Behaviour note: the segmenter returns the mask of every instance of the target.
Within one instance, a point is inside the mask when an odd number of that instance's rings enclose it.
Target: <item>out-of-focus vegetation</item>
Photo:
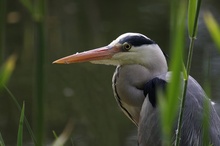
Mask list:
[[[156,41],[165,52],[170,52],[173,61],[177,55],[176,67],[172,67],[172,62],[170,62],[172,70],[182,70],[180,65],[182,58],[178,56],[185,53],[188,45],[184,40],[184,35],[186,4],[179,3],[179,0],[172,0],[170,4],[166,2],[150,0],[148,1],[98,1],[94,0],[90,1],[72,1],[68,0],[60,1],[50,1],[38,0],[34,1],[24,0],[19,1],[5,0],[0,0],[0,68],[0,116],[1,120],[0,125],[0,145],[40,145],[47,144],[62,145],[66,143],[70,145],[84,146],[88,145],[93,146],[103,145],[108,146],[123,146],[132,146],[136,144],[136,128],[123,114],[119,109],[114,99],[111,87],[111,78],[114,71],[114,67],[110,67],[88,64],[88,63],[65,66],[53,65],[50,63],[58,58],[80,51],[82,51],[108,44],[119,35],[125,32],[139,32],[144,34]],[[210,69],[210,80],[219,81],[220,57],[214,53],[216,49],[212,46],[213,42],[207,38],[208,34],[203,28],[203,21],[199,17],[197,32],[198,32],[197,41],[194,45],[194,56],[192,62],[192,75],[201,83],[205,81],[202,77],[201,72],[203,71],[202,60],[206,61],[205,55],[208,51],[212,57]],[[219,27],[208,13],[205,17],[206,23],[218,48],[219,46]],[[213,13],[219,13],[219,1],[215,0],[211,2],[203,0],[202,10],[212,8]],[[211,90],[213,97],[220,97],[219,86],[219,82],[211,82]],[[195,15],[189,15],[189,34],[192,38],[196,37],[190,33],[195,31]],[[25,111],[21,106],[25,100]],[[176,48],[183,50],[174,52]],[[56,135],[54,138],[53,130]],[[175,9],[169,10],[170,7]],[[169,103],[172,105],[173,100]]]
[[[17,146],[23,146],[23,129],[24,121],[25,115],[24,117],[25,109],[25,103],[23,103],[23,106],[22,106],[20,118],[18,131],[17,138]]]
[[[206,25],[210,33],[210,35],[211,35],[214,42],[220,51],[220,27],[219,25],[213,17],[213,16],[210,12],[206,12],[208,13],[205,13],[204,18]]]
[[[0,90],[5,86],[9,79],[15,67],[16,60],[16,56],[15,55],[11,55],[6,61],[7,62],[3,63],[0,69]]]

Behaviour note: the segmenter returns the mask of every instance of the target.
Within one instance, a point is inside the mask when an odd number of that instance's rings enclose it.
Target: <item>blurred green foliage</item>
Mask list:
[[[58,133],[62,133],[64,126],[70,118],[73,118],[74,128],[67,143],[72,145],[83,146],[89,145],[94,146],[103,145],[108,146],[120,146],[124,145],[128,146],[136,144],[136,128],[121,112],[118,108],[113,97],[111,86],[111,77],[114,71],[114,67],[99,66],[86,64],[67,66],[55,66],[51,65],[52,61],[63,56],[93,48],[99,46],[105,45],[122,33],[131,31],[145,34],[157,42],[165,52],[171,50],[172,61],[177,59],[177,62],[171,63],[172,69],[181,70],[180,60],[184,57],[178,58],[172,57],[176,55],[180,56],[181,51],[174,51],[181,49],[184,53],[184,46],[183,41],[184,35],[183,28],[185,24],[183,20],[186,4],[181,7],[175,7],[180,4],[178,0],[171,1],[171,6],[165,1],[156,1],[152,0],[146,1],[101,1],[97,0],[87,1],[73,1],[67,0],[63,1],[25,0],[16,1],[8,0],[2,0],[0,3],[0,31],[1,35],[0,44],[0,67],[0,89],[6,88],[0,93],[1,107],[1,115],[0,131],[4,138],[0,137],[0,143],[4,145],[4,140],[6,144],[15,145],[16,141],[17,123],[21,109],[19,103],[25,101],[25,111],[27,118],[23,118],[28,131],[24,128],[22,141],[19,137],[23,145],[39,142],[38,144],[47,143],[52,143],[55,139],[52,133],[52,129]],[[193,75],[201,74],[201,62],[198,56],[201,57],[203,52],[199,49],[197,58],[194,59],[199,61],[199,65],[194,64]],[[33,125],[38,125],[34,132],[38,134],[37,141],[32,131]],[[194,11],[197,4],[194,1],[190,6]],[[193,23],[189,23],[191,29],[188,33],[192,33],[193,27]],[[175,112],[171,107],[164,112]],[[174,102],[171,98],[168,103],[168,105]],[[36,116],[36,107],[40,116]],[[170,119],[167,119],[167,125],[170,125]],[[193,20],[196,14],[189,18]],[[15,51],[16,55],[9,56]],[[172,7],[172,12],[167,11]],[[2,61],[6,58],[9,58],[4,62]],[[217,89],[217,85],[212,89]],[[180,29],[175,25],[179,25]],[[26,120],[30,121],[30,125]]]
[[[17,138],[17,146],[23,146],[23,128],[25,116],[24,113],[25,115],[25,104],[24,102],[21,110],[21,112],[19,124]]]
[[[35,77],[35,95],[34,100],[36,104],[34,107],[34,110],[36,114],[34,117],[35,121],[34,126],[36,137],[37,142],[36,145],[38,146],[42,146],[43,144],[45,131],[44,130],[44,117],[45,113],[44,96],[44,87],[45,89],[44,82],[44,74],[45,76],[44,69],[44,63],[45,59],[44,59],[46,47],[46,42],[45,33],[46,35],[45,26],[45,17],[46,1],[44,0],[33,0],[35,1],[27,0],[20,0],[20,1],[23,5],[29,12],[34,22],[35,33],[34,42],[36,45],[36,59],[37,57],[35,72],[36,76]]]
[[[11,75],[15,67],[16,60],[17,56],[14,54],[13,56],[12,54],[0,68],[0,90],[4,87],[10,78]]]
[[[173,24],[173,27],[171,27],[171,53],[172,61],[170,65],[170,70],[172,70],[172,75],[170,81],[170,83],[167,88],[167,93],[166,98],[160,98],[160,108],[162,120],[162,126],[164,142],[163,145],[167,145],[165,146],[171,145],[172,141],[171,140],[173,135],[171,135],[172,133],[172,126],[174,123],[177,113],[179,105],[179,99],[175,97],[180,97],[181,95],[181,88],[180,88],[182,83],[181,80],[182,60],[183,51],[184,47],[184,40],[185,28],[184,23],[186,14],[186,10],[187,6],[185,1],[174,1],[176,2],[171,1],[171,5],[175,3],[178,3],[178,5],[172,7],[171,13],[176,14],[176,17],[172,17],[171,20],[171,24]]]
[[[2,136],[0,132],[0,144],[1,146],[5,146],[5,144]]]
[[[212,14],[210,12],[206,12],[204,16],[205,23],[207,27],[214,42],[219,50],[220,50],[220,26],[214,18]]]

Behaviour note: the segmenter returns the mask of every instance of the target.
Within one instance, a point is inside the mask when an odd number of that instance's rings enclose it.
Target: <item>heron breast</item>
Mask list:
[[[143,93],[143,87],[146,82],[147,82],[148,78],[148,71],[143,67],[139,65],[125,65],[123,66],[119,66],[117,67],[112,80],[113,84],[113,90],[115,98],[119,106],[126,115],[127,116],[137,125],[139,121],[139,117],[141,108],[145,97]]]

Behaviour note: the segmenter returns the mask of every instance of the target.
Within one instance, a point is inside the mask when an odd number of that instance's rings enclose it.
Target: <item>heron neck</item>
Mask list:
[[[117,67],[115,73],[113,77],[113,88],[115,95],[116,100],[124,113],[137,125],[139,121],[139,116],[142,105],[145,98],[143,91],[144,84],[151,79],[159,75],[167,72],[167,67],[159,68],[156,70],[147,68],[144,66],[135,64],[133,65],[121,65]]]
[[[159,68],[157,70],[153,69],[149,69],[141,65],[133,64],[135,65],[121,65],[117,67],[115,74],[118,76],[114,77],[117,83],[117,86],[120,91],[122,98],[125,102],[126,100],[128,104],[136,106],[141,106],[145,97],[144,98],[143,91],[142,91],[144,86],[148,81],[157,76],[167,72],[167,67]],[[141,98],[141,100],[138,100],[138,98]]]

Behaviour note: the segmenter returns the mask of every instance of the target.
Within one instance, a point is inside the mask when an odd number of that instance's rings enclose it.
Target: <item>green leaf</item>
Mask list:
[[[32,0],[20,0],[20,1],[23,5],[30,13],[31,14],[33,15],[33,7]]]
[[[22,142],[23,144],[23,129],[24,119],[25,115],[24,117],[25,105],[25,103],[23,103],[23,104],[20,117],[19,126],[17,140],[17,146],[23,146]]]
[[[194,23],[196,12],[197,4],[197,0],[189,0],[188,7],[188,31],[190,36],[192,37],[193,35]]]
[[[174,27],[171,27],[171,38],[172,42],[171,47],[172,50],[171,55],[172,61],[170,65],[170,69],[172,70],[172,75],[170,81],[169,85],[168,83],[166,98],[159,98],[159,102],[161,115],[162,123],[163,141],[163,145],[171,145],[171,140],[173,135],[171,135],[172,127],[173,129],[174,120],[177,115],[177,113],[179,105],[179,98],[177,97],[181,97],[181,77],[182,65],[183,51],[185,39],[184,40],[185,34],[185,23],[187,6],[185,0],[183,0],[175,7],[171,7],[173,8],[172,13],[176,14],[171,16],[171,25]]]
[[[183,71],[183,76],[184,80],[188,79],[188,76],[186,67],[184,63],[182,63],[182,71],[183,69],[182,73]]]
[[[24,115],[24,121],[28,131],[35,145],[37,145],[37,142],[33,132],[29,123],[26,117]],[[5,86],[4,87],[5,91],[7,91],[11,98],[14,102],[18,110],[21,112],[22,109],[18,102],[17,98],[13,95],[11,91]]]
[[[16,55],[11,55],[6,61],[0,69],[0,89],[6,84],[10,77],[15,67],[16,59],[17,59]]]
[[[46,1],[44,0],[39,0],[35,1],[29,0],[20,0],[20,1],[23,5],[30,13],[34,21],[38,22],[42,21],[42,20],[45,15],[45,7]]]
[[[0,134],[0,146],[5,146],[4,140],[3,139],[1,133]]]
[[[207,12],[206,12],[204,16],[205,23],[209,31],[212,38],[219,50],[220,52],[220,28],[217,22],[213,17],[211,13]]]
[[[53,133],[56,139],[53,143],[52,146],[61,146],[65,145],[65,144],[69,138],[72,132],[73,128],[73,122],[74,121],[70,120],[63,131],[60,135],[61,136],[57,136],[56,132],[54,130]]]
[[[52,131],[55,138],[56,139],[58,139],[58,137],[55,131],[54,130]]]
[[[189,36],[193,38],[194,37],[196,37],[197,31],[198,24],[197,26],[199,13],[201,2],[201,0],[189,0],[188,5],[188,30]]]

